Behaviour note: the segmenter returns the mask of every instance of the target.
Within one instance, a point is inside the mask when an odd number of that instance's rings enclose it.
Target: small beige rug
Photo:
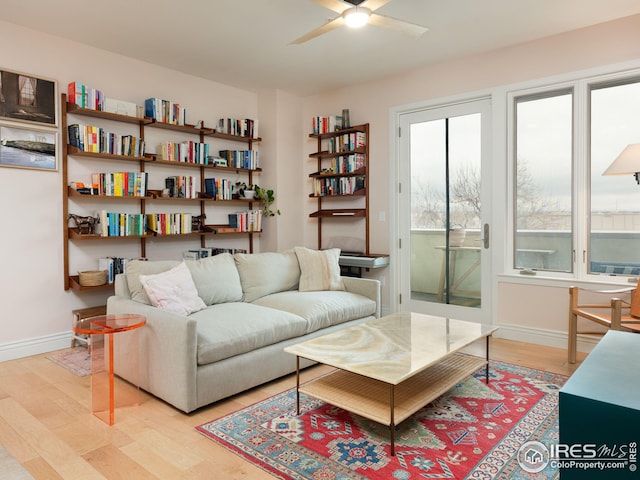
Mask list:
[[[47,356],[48,359],[68,370],[78,376],[85,376],[91,374],[91,357],[86,347],[77,347],[60,351]]]
[[[13,457],[0,445],[0,477],[4,480],[34,480],[34,477]]]

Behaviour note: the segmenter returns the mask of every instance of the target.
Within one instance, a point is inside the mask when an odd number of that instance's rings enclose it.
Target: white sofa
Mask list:
[[[135,345],[131,344],[134,337],[127,333],[116,336],[114,356],[117,374],[181,410],[188,412],[295,371],[295,357],[282,351],[284,347],[380,316],[380,283],[376,280],[338,276],[336,281],[337,255],[297,247],[291,251],[281,253],[223,254],[199,260],[185,262],[204,308],[189,314],[174,313],[152,305],[157,300],[152,292],[153,301],[148,295],[149,279],[169,277],[167,271],[185,268],[179,261],[133,261],[128,264],[126,274],[116,276],[115,293],[107,302],[107,314],[134,313],[146,316],[147,324],[138,331],[139,339]],[[127,361],[132,348],[138,348],[138,362]],[[325,277],[318,288],[318,276],[332,277],[330,283]],[[301,366],[308,366],[311,362],[301,362]]]

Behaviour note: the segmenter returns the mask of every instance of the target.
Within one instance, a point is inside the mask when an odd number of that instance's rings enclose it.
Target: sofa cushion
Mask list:
[[[126,277],[129,288],[131,299],[148,305],[152,304],[139,278],[140,275],[151,275],[160,273],[169,270],[181,262],[175,260],[161,261],[148,261],[134,260],[127,263],[126,272]]]
[[[191,274],[199,295],[206,305],[210,305],[220,303],[241,301],[243,293],[240,279],[236,265],[232,255],[227,252],[197,260],[188,260],[185,262],[191,272]]]
[[[336,325],[347,321],[376,314],[376,302],[362,295],[344,291],[303,292],[295,291],[288,291],[269,295],[256,300],[253,304],[289,312],[304,318],[307,323],[306,334],[332,325]]]
[[[198,343],[197,360],[199,365],[203,365],[241,354],[291,338],[303,335],[307,327],[307,322],[299,316],[283,311],[279,311],[257,305],[241,302],[232,302],[213,305],[190,316],[197,321]]]
[[[243,292],[243,301],[251,302],[261,297],[272,293],[290,290],[298,288],[298,284],[300,276],[300,270],[296,254],[292,251],[279,253],[275,252],[268,252],[248,254],[234,254]]]
[[[171,269],[157,274],[149,275],[140,275],[139,279],[143,286],[153,306],[165,311],[175,313],[181,315],[188,315],[192,313],[206,308],[205,304],[199,296],[191,275],[190,271],[183,261]]]
[[[340,249],[334,248],[326,250],[314,250],[303,247],[294,247],[301,271],[299,286],[300,292],[309,291],[336,290],[344,290],[344,286],[340,274],[339,258],[340,254]]]

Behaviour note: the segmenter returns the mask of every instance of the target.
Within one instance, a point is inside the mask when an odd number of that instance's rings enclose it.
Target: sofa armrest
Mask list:
[[[381,314],[381,285],[379,280],[354,277],[345,277],[342,278],[346,291],[353,293],[359,294],[371,299],[376,302],[376,310],[375,317],[378,318]]]
[[[187,413],[195,408],[196,400],[197,340],[197,324],[195,320],[158,309],[152,306],[118,296],[110,296],[107,301],[107,314],[128,313],[144,315],[147,321],[146,325],[138,330],[139,340],[139,372],[138,376],[140,387],[150,392]],[[116,362],[122,366],[117,373],[126,379],[128,375],[126,357],[128,348],[136,348],[118,340],[113,344],[116,348],[114,355]]]

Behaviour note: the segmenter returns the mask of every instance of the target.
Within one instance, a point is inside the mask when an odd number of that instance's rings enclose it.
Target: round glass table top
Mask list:
[[[91,335],[94,334],[107,334],[121,332],[135,329],[143,326],[146,322],[146,317],[138,314],[109,314],[90,317],[82,319],[74,323],[72,328],[75,333]]]

